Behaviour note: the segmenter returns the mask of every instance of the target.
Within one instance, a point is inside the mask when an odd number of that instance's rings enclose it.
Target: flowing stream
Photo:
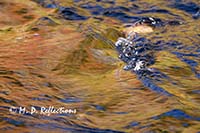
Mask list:
[[[200,133],[200,27],[200,0],[125,0],[0,0],[0,132],[4,133],[8,132],[18,133],[60,132],[79,133],[149,133]],[[149,25],[154,32],[138,35],[142,41],[138,42],[139,50],[144,52],[143,59],[149,63],[147,67],[153,71],[142,72],[126,71],[122,69],[128,63],[118,58],[120,53],[114,45],[117,41],[119,37],[125,38],[123,31],[127,25],[130,26],[136,22]],[[57,109],[60,108],[71,110],[71,112],[65,113],[41,113],[41,109],[50,107]],[[149,17],[154,18],[155,22],[150,21]]]

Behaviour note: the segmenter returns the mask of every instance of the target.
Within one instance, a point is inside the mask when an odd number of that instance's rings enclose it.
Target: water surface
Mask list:
[[[83,0],[54,0],[13,0],[15,1],[3,0],[0,3],[0,97],[0,128],[1,132],[52,132],[93,133],[142,132],[146,133],[151,132],[172,132],[196,133],[200,131],[200,62],[200,4],[198,0],[171,0],[167,1],[145,0]],[[131,23],[141,20],[148,17],[154,17],[157,21],[156,25],[152,25],[154,32],[147,34],[141,34],[140,36],[150,40],[152,48],[147,51],[153,53],[153,59],[156,61],[149,67],[156,70],[156,75],[147,74],[143,77],[138,76],[136,73],[123,70],[124,63],[118,59],[118,53],[113,45],[117,40],[118,37],[125,37],[122,32],[124,24]],[[25,107],[29,110],[32,106],[38,110],[42,107],[54,106],[56,108],[63,107],[77,110],[76,114],[53,114],[49,116],[45,115],[25,113],[23,114],[9,112],[10,107],[21,107]]]

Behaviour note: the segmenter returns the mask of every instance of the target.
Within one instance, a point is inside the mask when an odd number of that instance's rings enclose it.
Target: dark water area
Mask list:
[[[167,1],[147,0],[46,0],[29,0],[25,1],[17,0],[12,1],[2,0],[0,3],[0,132],[26,133],[49,132],[55,133],[59,132],[80,133],[153,133],[161,132],[170,133],[200,133],[200,65],[200,2],[197,0],[171,0]],[[116,41],[127,39],[124,32],[125,30],[133,25],[136,26],[144,25],[152,28],[152,32],[144,33],[138,33],[136,37],[120,45],[116,45]],[[62,109],[67,109],[67,112],[62,112]],[[145,31],[145,27],[139,30]]]

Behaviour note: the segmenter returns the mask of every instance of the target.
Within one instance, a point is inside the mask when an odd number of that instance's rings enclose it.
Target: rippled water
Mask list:
[[[50,0],[0,0],[0,37],[0,132],[57,132],[90,133],[140,132],[148,133],[167,132],[171,133],[175,132],[194,133],[200,132],[200,31],[200,2],[197,0],[170,0],[168,1],[146,0]],[[144,22],[153,27],[153,33],[143,34],[139,34],[139,36],[149,40],[150,48],[146,51],[151,53],[154,61],[149,67],[155,71],[152,73],[145,73],[139,76],[137,73],[123,70],[125,63],[118,58],[118,54],[114,44],[119,37],[124,37],[123,30],[125,25],[129,25],[137,21],[144,20],[149,17],[154,17],[156,23],[149,24],[147,20]],[[20,114],[20,107],[26,108],[29,111],[33,108],[39,112],[42,107],[51,107],[58,108],[63,107],[67,109],[77,110],[72,113],[45,114],[26,112]]]

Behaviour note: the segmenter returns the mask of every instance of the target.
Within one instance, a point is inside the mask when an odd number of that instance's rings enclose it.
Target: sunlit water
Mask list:
[[[104,133],[131,132],[129,133],[142,132],[146,133],[167,132],[171,133],[175,132],[194,133],[200,132],[200,28],[200,2],[197,0],[171,0],[167,1],[147,0],[68,0],[47,1],[39,0],[28,1],[22,0],[1,0],[0,5],[0,107],[0,132],[29,132],[33,133],[42,132]],[[153,27],[154,32],[138,35],[150,40],[151,48],[146,51],[152,53],[152,57],[155,61],[149,67],[157,71],[153,73],[146,73],[142,76],[132,72],[123,70],[124,62],[118,59],[118,54],[113,44],[117,41],[118,37],[124,37],[123,30],[124,24],[133,23],[146,17],[153,17],[158,19],[160,23]],[[48,107],[51,106],[58,108],[63,107],[66,109],[72,109],[77,111],[74,113],[55,114],[25,113],[19,113],[19,107],[25,107],[29,110],[33,107],[39,111],[43,107]],[[10,112],[11,107],[15,107],[15,112]]]

